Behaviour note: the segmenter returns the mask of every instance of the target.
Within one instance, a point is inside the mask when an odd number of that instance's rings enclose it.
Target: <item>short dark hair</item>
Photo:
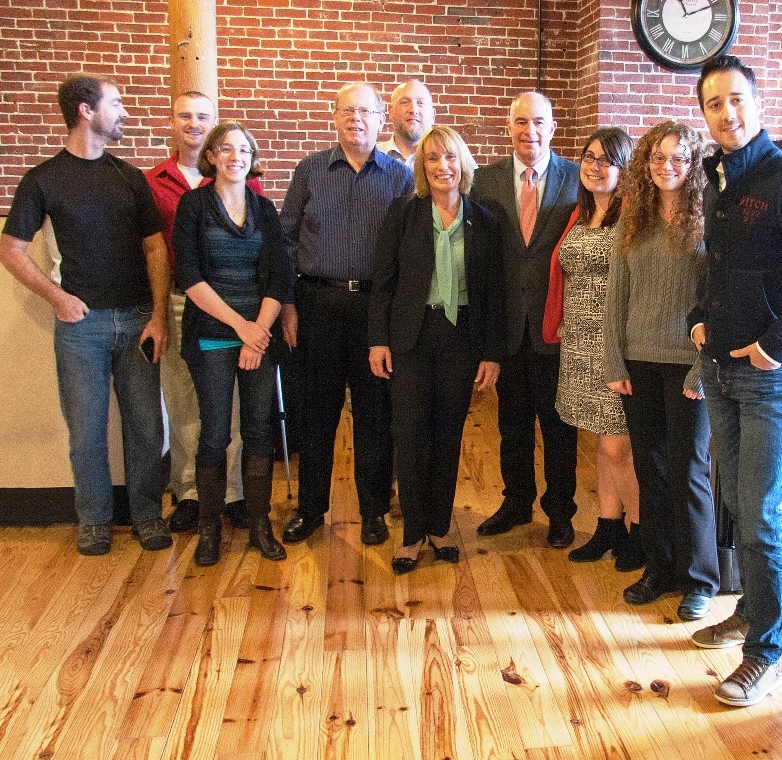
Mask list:
[[[216,178],[216,167],[209,162],[206,154],[208,150],[214,153],[217,146],[221,144],[223,139],[228,132],[236,130],[241,131],[247,140],[253,152],[253,156],[248,178],[260,176],[265,172],[262,166],[257,143],[247,128],[237,121],[224,121],[213,128],[209,133],[199,153],[197,164],[199,172],[205,177]]]
[[[73,129],[79,122],[79,104],[86,103],[91,109],[95,109],[102,98],[104,85],[116,86],[116,81],[110,77],[98,75],[90,75],[83,73],[69,75],[58,87],[58,103],[68,130]]]
[[[729,55],[720,55],[707,61],[702,68],[701,73],[696,85],[697,95],[701,111],[704,111],[703,86],[706,78],[715,72],[724,71],[738,71],[744,76],[750,86],[753,97],[757,97],[758,93],[755,74],[752,68],[744,64],[737,56]]]

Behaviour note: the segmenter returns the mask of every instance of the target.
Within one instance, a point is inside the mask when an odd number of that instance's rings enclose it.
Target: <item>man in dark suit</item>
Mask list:
[[[542,323],[548,285],[551,255],[576,204],[579,166],[556,155],[548,146],[556,128],[549,99],[537,92],[521,93],[511,106],[508,127],[514,154],[477,171],[471,197],[495,212],[500,217],[506,243],[504,254],[508,323],[508,350],[497,385],[501,439],[500,462],[505,488],[501,508],[477,528],[480,535],[495,535],[532,521],[532,507],[537,495],[534,466],[535,418],[539,419],[543,440],[546,489],[539,502],[549,521],[548,544],[561,549],[573,543],[574,535],[571,519],[577,509],[574,501],[577,430],[562,422],[555,408],[559,366],[559,346],[543,342]]]

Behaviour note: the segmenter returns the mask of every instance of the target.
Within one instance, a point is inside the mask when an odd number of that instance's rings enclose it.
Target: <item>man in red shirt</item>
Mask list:
[[[199,408],[189,370],[180,355],[181,341],[181,323],[185,297],[174,282],[169,302],[169,316],[171,336],[169,349],[161,361],[161,384],[169,422],[171,461],[171,474],[169,486],[177,506],[169,521],[170,530],[177,532],[195,529],[198,521],[198,499],[195,480],[195,460],[200,428]],[[155,201],[165,223],[164,235],[172,272],[174,268],[174,252],[172,246],[172,233],[177,206],[183,193],[212,181],[199,174],[197,167],[198,155],[207,136],[216,123],[215,107],[208,97],[196,90],[180,94],[174,101],[170,123],[177,150],[167,160],[145,173]],[[241,442],[235,398],[232,428],[232,442],[228,450],[228,475],[225,510],[235,527],[247,527],[241,477]],[[257,177],[247,182],[257,194],[262,194],[262,187]]]

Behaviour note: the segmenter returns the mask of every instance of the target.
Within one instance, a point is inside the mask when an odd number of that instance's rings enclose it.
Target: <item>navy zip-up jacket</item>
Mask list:
[[[703,161],[708,183],[704,193],[705,239],[707,254],[707,271],[699,289],[699,303],[688,315],[689,329],[701,322],[705,324],[706,336],[703,353],[721,362],[749,362],[748,356],[733,360],[728,352],[757,342],[766,355],[782,363],[782,186],[782,151],[771,142],[764,129],[759,134],[743,148],[727,154],[720,150]],[[721,160],[726,180],[726,188],[720,193],[717,166]]]

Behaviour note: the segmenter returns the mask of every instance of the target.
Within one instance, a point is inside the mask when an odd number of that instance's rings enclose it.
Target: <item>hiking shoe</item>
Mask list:
[[[715,698],[722,703],[733,706],[742,707],[753,705],[759,702],[774,690],[782,685],[782,664],[768,665],[751,660],[744,659],[737,669],[722,683],[715,693]]]
[[[86,556],[95,556],[107,554],[111,548],[111,526],[107,523],[97,525],[79,524],[77,538],[77,552]]]
[[[709,649],[721,649],[743,644],[749,628],[749,624],[735,614],[717,624],[696,631],[691,637],[694,644],[699,647]]]
[[[171,547],[173,543],[169,529],[161,518],[154,518],[134,524],[132,532],[134,537],[138,538],[140,544],[143,549],[152,551],[165,549]]]

